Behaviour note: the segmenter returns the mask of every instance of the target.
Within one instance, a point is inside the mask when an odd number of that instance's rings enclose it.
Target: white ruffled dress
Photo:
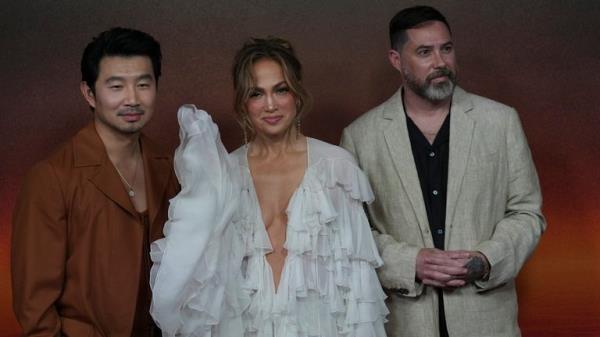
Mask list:
[[[385,337],[384,324],[388,311],[384,302],[385,297],[374,269],[383,264],[376,248],[362,204],[374,198],[368,181],[349,153],[338,147],[308,137],[308,165],[301,183],[290,199],[286,212],[288,219],[285,246],[287,254],[278,288],[275,289],[272,272],[265,255],[273,250],[265,227],[247,160],[247,145],[228,155],[220,141],[217,128],[206,113],[191,106],[183,106],[179,111],[181,145],[175,155],[176,172],[183,189],[171,202],[168,221],[164,228],[165,238],[154,242],[151,248],[153,301],[151,313],[165,336],[274,337]]]

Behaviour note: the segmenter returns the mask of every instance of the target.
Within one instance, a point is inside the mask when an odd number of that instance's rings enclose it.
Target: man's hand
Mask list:
[[[468,271],[465,280],[468,283],[484,279],[488,276],[490,270],[490,266],[488,261],[486,257],[482,253],[477,251],[472,251],[474,252],[469,252],[470,256],[469,261],[463,266],[468,269]]]
[[[416,260],[416,276],[423,284],[443,288],[453,288],[460,287],[465,285],[469,270],[466,266],[470,260],[471,256],[471,252],[465,251],[444,251],[432,248],[424,248],[419,251]]]
[[[456,251],[444,251],[432,248],[422,248],[417,255],[416,268],[416,276],[419,281],[426,285],[443,288],[455,288],[464,286],[466,284],[483,279],[489,274],[490,266],[486,258],[481,252],[475,251],[466,251],[462,250]]]

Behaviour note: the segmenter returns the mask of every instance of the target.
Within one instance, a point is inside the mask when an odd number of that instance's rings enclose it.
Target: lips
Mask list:
[[[442,82],[448,80],[448,76],[442,75],[440,76],[436,76],[429,79],[430,82],[437,83]]]
[[[443,68],[436,71],[427,76],[427,81],[433,81],[438,82],[449,79],[453,79],[453,72],[447,68]]]
[[[130,122],[134,122],[139,121],[144,113],[144,111],[140,109],[127,109],[129,110],[119,111],[118,116],[122,117],[125,121]]]
[[[270,125],[275,125],[284,117],[280,116],[274,116],[270,117],[265,117],[261,119],[266,123]]]
[[[143,114],[135,113],[137,114],[123,114],[121,115],[125,121],[130,122],[135,122],[140,120]]]

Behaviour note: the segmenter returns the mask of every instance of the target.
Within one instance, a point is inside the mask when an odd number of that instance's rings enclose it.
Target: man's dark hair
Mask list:
[[[95,85],[99,72],[99,65],[102,58],[108,56],[146,56],[150,58],[153,68],[154,76],[157,83],[161,73],[161,61],[162,57],[159,43],[153,37],[146,33],[137,30],[119,27],[115,27],[101,33],[90,42],[86,47],[83,53],[81,64],[82,82],[84,80],[94,93],[95,91]]]
[[[437,10],[429,6],[415,6],[413,7],[405,8],[396,14],[391,20],[389,24],[389,32],[391,47],[393,49],[399,51],[407,40],[406,30],[417,27],[427,21],[439,21],[445,24],[451,34],[451,28],[445,17]]]

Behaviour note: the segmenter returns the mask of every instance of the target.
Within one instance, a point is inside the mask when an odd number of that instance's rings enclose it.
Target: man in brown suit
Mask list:
[[[81,65],[82,75],[81,92],[93,111],[93,121],[60,147],[48,158],[36,164],[27,176],[16,205],[13,220],[12,255],[12,271],[14,310],[26,336],[160,336],[149,315],[150,294],[148,280],[150,263],[149,244],[162,236],[162,228],[167,216],[168,200],[177,192],[177,182],[173,172],[170,156],[160,152],[155,144],[140,132],[153,115],[158,81],[161,71],[160,45],[149,34],[130,29],[114,28],[100,34],[84,50]]]

